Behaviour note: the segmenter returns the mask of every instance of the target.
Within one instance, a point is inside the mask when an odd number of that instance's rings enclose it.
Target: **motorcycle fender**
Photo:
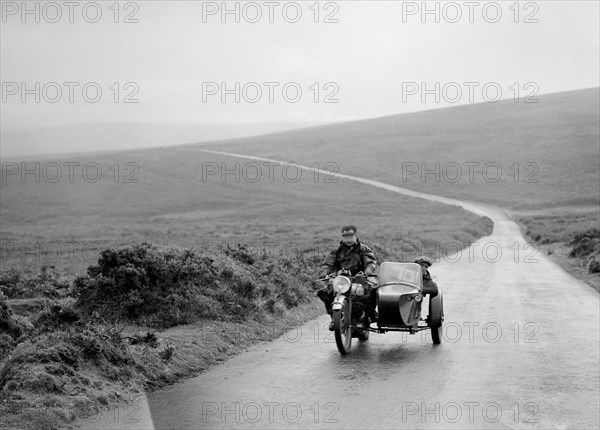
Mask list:
[[[343,296],[341,297],[336,298],[332,305],[332,309],[335,311],[336,310],[341,310],[343,307],[347,297]]]

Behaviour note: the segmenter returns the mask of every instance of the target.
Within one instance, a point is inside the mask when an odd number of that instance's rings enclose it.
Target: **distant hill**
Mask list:
[[[262,134],[312,125],[311,123],[269,123],[209,125],[138,122],[109,122],[105,123],[83,123],[55,126],[46,126],[23,128],[4,128],[0,131],[1,143],[0,154],[4,159],[8,157],[37,156],[41,154],[61,154],[82,153],[112,150],[135,149],[203,141],[212,141],[221,139]]]
[[[219,142],[218,150],[242,153],[299,162],[305,164],[333,162],[339,166],[340,172],[363,176],[422,191],[518,208],[540,208],[558,205],[598,205],[600,193],[600,88],[582,90],[537,96],[539,103],[507,100],[496,103],[482,103],[315,127],[263,136]],[[202,144],[198,147],[218,148],[210,144]],[[431,172],[424,177],[420,174],[426,169]],[[503,176],[495,181],[499,171]],[[487,168],[485,177],[482,167]]]

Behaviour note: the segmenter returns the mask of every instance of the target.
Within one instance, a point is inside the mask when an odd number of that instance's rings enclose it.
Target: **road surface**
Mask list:
[[[77,424],[89,429],[100,429],[307,428],[342,429],[397,428],[506,428],[512,429],[557,428],[599,428],[599,297],[592,288],[569,275],[526,242],[517,225],[499,208],[424,194],[361,178],[338,175],[396,192],[461,206],[478,214],[490,217],[494,223],[493,234],[434,265],[430,271],[444,294],[445,320],[442,344],[434,346],[427,331],[412,336],[400,333],[372,334],[367,342],[353,341],[351,354],[342,357],[337,351],[333,337],[326,329],[329,320],[327,316],[309,322],[271,343],[262,343],[193,379],[147,395],[134,408],[100,416],[97,422],[82,421]],[[268,159],[239,155],[256,161]]]

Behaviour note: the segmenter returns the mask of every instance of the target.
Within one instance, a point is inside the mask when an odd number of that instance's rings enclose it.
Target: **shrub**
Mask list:
[[[589,264],[588,269],[589,273],[595,274],[596,273],[600,273],[600,261],[596,259],[592,259]]]
[[[18,338],[22,334],[22,329],[18,322],[13,318],[11,309],[8,304],[5,296],[0,293],[0,332],[9,336],[14,339]]]
[[[130,339],[131,345],[142,344],[142,343],[146,344],[152,348],[156,348],[158,345],[158,338],[154,332],[147,331],[145,334],[141,333],[137,333],[132,337]]]
[[[40,331],[46,331],[55,329],[78,322],[82,317],[79,311],[74,308],[75,301],[71,298],[67,299],[63,299],[47,304],[38,316],[34,324]]]
[[[231,318],[238,319],[261,318],[265,312],[271,312],[275,307],[266,303],[266,299],[273,298],[282,302],[286,308],[291,308],[308,299],[310,280],[300,274],[306,271],[307,262],[299,257],[271,257],[264,255],[255,259],[243,245],[209,254],[177,247],[164,247],[148,243],[140,243],[120,248],[110,248],[102,251],[97,265],[88,267],[87,275],[78,277],[74,283],[74,293],[77,299],[77,304],[86,314],[97,310],[100,314],[113,318],[123,318],[151,326],[163,328],[185,323],[190,323],[200,318]]]
[[[174,354],[175,349],[173,345],[168,345],[168,346],[163,349],[163,350],[159,352],[159,356],[162,360],[166,362],[170,361],[170,360]]]
[[[238,244],[235,248],[228,245],[224,252],[227,255],[237,260],[250,265],[253,265],[255,261],[254,257],[250,255],[246,246],[242,244]]]
[[[10,353],[16,344],[16,343],[15,339],[10,336],[9,334],[5,333],[0,333],[0,361],[7,357],[9,353]]]
[[[46,266],[42,266],[38,272],[22,271],[15,268],[4,269],[0,270],[0,290],[8,299],[16,299],[42,297],[46,297],[55,298],[59,296],[61,291],[67,291],[70,286],[70,279],[61,275],[52,267]]]
[[[600,229],[591,229],[586,231],[575,234],[569,245],[573,247],[569,254],[569,257],[584,258],[600,250]]]

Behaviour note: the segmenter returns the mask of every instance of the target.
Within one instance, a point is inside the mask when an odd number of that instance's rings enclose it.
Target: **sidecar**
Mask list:
[[[391,331],[400,331],[414,333],[424,330],[431,329],[431,336],[434,344],[440,344],[442,335],[442,324],[444,319],[442,294],[441,290],[433,297],[429,296],[428,317],[422,321],[421,314],[422,306],[425,295],[423,291],[421,268],[417,263],[383,262],[380,267],[376,295],[378,315],[377,326],[380,333]]]

